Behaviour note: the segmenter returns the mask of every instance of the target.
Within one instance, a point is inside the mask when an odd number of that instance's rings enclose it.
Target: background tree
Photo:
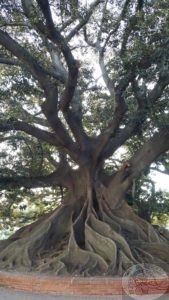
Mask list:
[[[1,190],[43,188],[59,186],[65,192],[59,208],[55,198],[57,208],[42,216],[35,222],[20,229],[8,239],[0,242],[0,268],[9,269],[51,271],[57,274],[79,274],[83,275],[114,274],[122,275],[126,269],[138,262],[148,262],[157,264],[169,272],[169,237],[167,231],[160,233],[147,222],[135,214],[126,201],[126,195],[136,179],[140,177],[149,167],[155,161],[169,149],[168,105],[169,65],[168,37],[169,25],[168,2],[164,0],[156,1],[109,1],[97,0],[89,4],[82,1],[70,1],[69,5],[65,1],[31,0],[13,1],[0,1],[1,14],[0,45],[1,81],[0,128],[2,145],[7,145],[2,151],[0,186]],[[106,171],[106,162],[111,157],[115,157],[120,148],[135,144],[133,151],[127,161],[110,173]],[[96,79],[99,69],[101,74]]]

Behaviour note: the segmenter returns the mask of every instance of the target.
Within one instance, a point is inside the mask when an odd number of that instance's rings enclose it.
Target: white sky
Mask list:
[[[151,176],[153,180],[155,183],[156,190],[160,190],[169,192],[169,175],[167,175],[157,172],[153,172]]]

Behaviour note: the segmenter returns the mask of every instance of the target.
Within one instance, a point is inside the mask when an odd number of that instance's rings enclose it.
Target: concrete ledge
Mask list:
[[[139,295],[151,295],[155,294],[160,295],[169,293],[169,278],[139,278],[134,279],[128,278],[96,277],[83,278],[79,277],[62,277],[42,276],[35,274],[30,273],[30,274],[13,273],[5,272],[0,272],[0,286],[2,287],[15,289],[21,291],[53,295],[95,295],[103,296],[120,295],[132,294]]]

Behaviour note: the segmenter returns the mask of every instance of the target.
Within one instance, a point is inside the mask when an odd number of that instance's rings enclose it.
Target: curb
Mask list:
[[[17,273],[1,272],[0,270],[0,287],[10,288],[22,291],[41,294],[62,295],[74,295],[78,296],[83,295],[103,296],[132,294],[139,295],[151,295],[155,294],[160,295],[169,293],[169,278],[138,278],[130,280],[127,276],[126,278],[98,277],[90,277],[86,278],[76,277],[62,277],[42,276],[35,274],[25,274]]]

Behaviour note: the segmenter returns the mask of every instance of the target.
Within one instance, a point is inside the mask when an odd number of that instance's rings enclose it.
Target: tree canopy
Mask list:
[[[53,270],[57,273],[92,275],[103,274],[122,274],[131,265],[140,261],[155,261],[168,271],[168,233],[163,231],[163,237],[149,224],[134,214],[126,202],[126,196],[136,180],[149,170],[151,163],[157,169],[162,161],[167,170],[167,158],[169,147],[169,107],[168,103],[169,83],[169,6],[168,0],[123,0],[68,1],[62,0],[25,0],[5,1],[0,2],[0,70],[1,78],[0,97],[0,188],[2,192],[2,206],[8,196],[14,193],[9,206],[27,194],[33,200],[37,193],[37,189],[43,188],[40,200],[44,209],[43,198],[50,196],[55,209],[31,224],[18,231],[9,239],[0,245],[0,267],[7,268]],[[121,154],[125,148],[127,153],[126,158]],[[59,191],[60,206],[57,208]],[[113,162],[110,168],[110,158]]]

